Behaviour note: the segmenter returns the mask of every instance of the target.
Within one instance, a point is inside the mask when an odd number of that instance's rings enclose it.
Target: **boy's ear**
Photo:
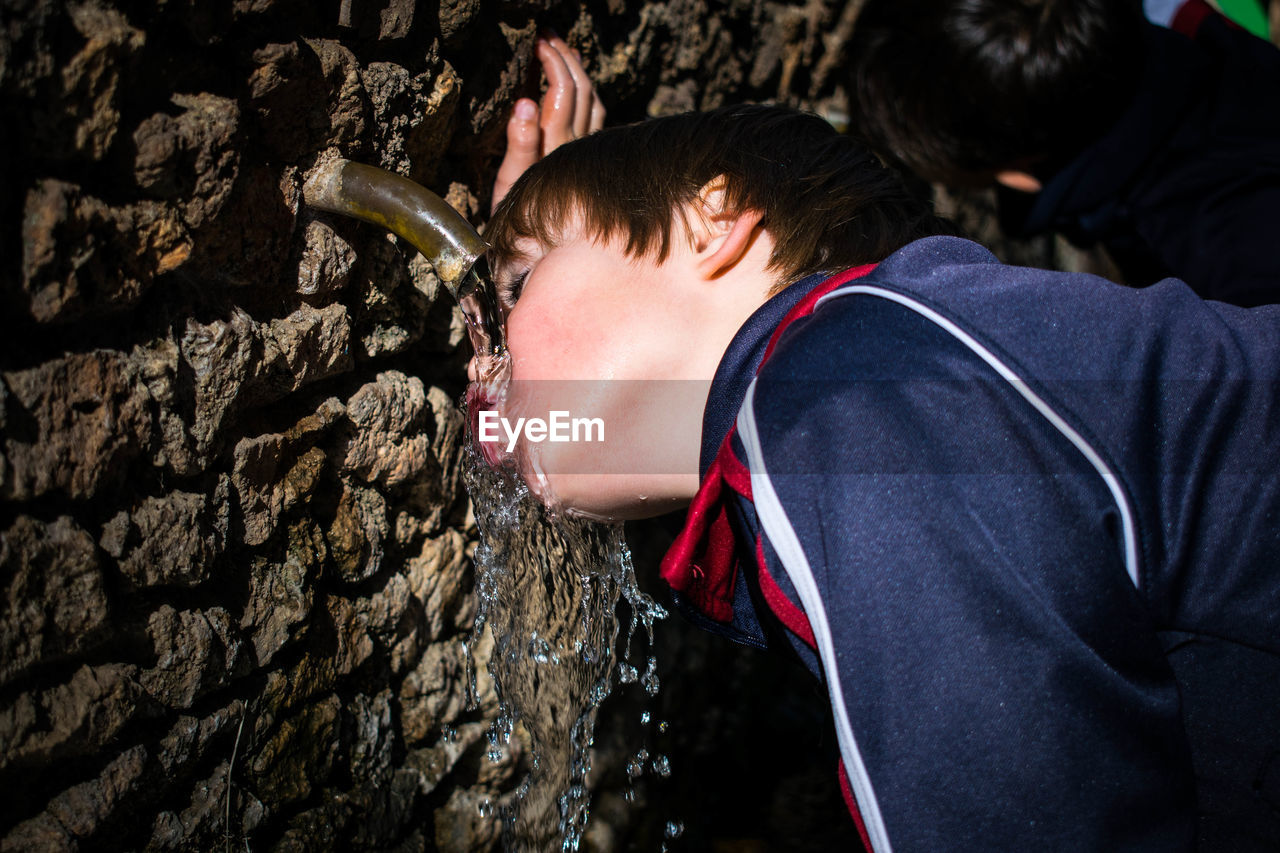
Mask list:
[[[725,184],[722,176],[707,183],[699,192],[689,221],[697,268],[704,279],[712,279],[729,270],[746,254],[759,230],[763,215],[760,211],[750,210],[735,212],[727,210]]]
[[[1006,169],[995,172],[994,178],[999,184],[1016,191],[1031,194],[1038,193],[1043,188],[1040,180],[1030,173],[1025,171],[1014,169]]]

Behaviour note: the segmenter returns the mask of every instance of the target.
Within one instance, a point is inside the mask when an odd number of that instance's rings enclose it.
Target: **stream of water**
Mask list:
[[[621,525],[603,525],[553,513],[542,506],[514,472],[486,464],[472,442],[464,475],[481,535],[475,555],[478,609],[471,646],[487,626],[496,641],[488,668],[499,697],[500,715],[489,734],[490,758],[498,761],[517,724],[526,732],[532,768],[513,796],[497,804],[506,851],[579,850],[590,813],[591,748],[598,709],[617,684],[639,686],[649,698],[656,696],[659,684],[653,648],[654,623],[667,615],[663,609],[639,589]],[[648,770],[665,777],[670,771],[667,759],[640,747],[627,765],[631,783]]]

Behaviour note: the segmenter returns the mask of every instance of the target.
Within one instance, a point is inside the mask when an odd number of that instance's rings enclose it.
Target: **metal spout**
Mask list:
[[[307,180],[303,190],[306,203],[312,207],[356,218],[385,228],[408,241],[431,262],[437,274],[463,310],[476,355],[501,355],[505,347],[503,321],[495,290],[483,256],[489,247],[470,224],[442,198],[407,178],[379,168],[338,158],[318,168]]]

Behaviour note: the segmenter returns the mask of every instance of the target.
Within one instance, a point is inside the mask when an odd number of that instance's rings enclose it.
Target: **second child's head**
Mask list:
[[[599,132],[561,146],[527,170],[500,204],[484,235],[491,245],[491,266],[507,304],[513,387],[502,405],[510,422],[564,412],[569,420],[600,418],[606,441],[528,444],[516,452],[522,468],[543,499],[596,516],[614,518],[661,513],[687,501],[697,489],[701,420],[710,381],[727,346],[743,323],[769,296],[811,273],[838,270],[879,260],[917,237],[954,231],[860,144],[840,134],[818,117],[776,107],[743,106],[655,119]]]
[[[926,179],[956,186],[977,186],[1019,172],[1040,182],[1113,124],[1134,94],[1143,63],[1142,10],[1137,0],[868,0],[858,17],[851,46],[851,91],[855,128],[875,148]],[[1035,189],[1024,182],[1016,189]]]

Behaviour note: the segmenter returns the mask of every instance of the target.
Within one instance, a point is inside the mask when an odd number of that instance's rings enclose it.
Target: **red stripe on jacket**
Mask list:
[[[736,426],[729,430],[690,505],[684,526],[663,559],[660,570],[661,577],[706,616],[723,624],[733,619],[733,593],[739,570],[739,551],[729,514],[730,492],[752,501],[752,494],[749,468],[733,453],[732,442]],[[755,554],[762,594],[776,618],[811,648],[817,648],[814,632],[802,609],[785,594],[768,571],[761,540],[757,540]],[[786,314],[770,337],[761,365],[771,356],[781,335],[790,324],[811,314],[821,298],[838,287],[869,273],[876,265],[864,265],[833,276],[812,290]],[[871,849],[868,835],[841,761],[839,768],[839,783],[848,809],[866,849]]]
[[[728,513],[730,491],[747,499],[752,500],[749,470],[732,452],[732,439],[736,428],[731,428],[722,443],[689,507],[684,526],[662,561],[660,575],[672,588],[681,593],[703,614],[718,622],[729,623],[733,616],[733,592],[739,568],[738,548]],[[761,365],[770,357],[781,335],[790,324],[812,313],[819,299],[836,288],[870,272],[876,265],[864,265],[834,275],[813,289],[787,313],[771,335]]]

